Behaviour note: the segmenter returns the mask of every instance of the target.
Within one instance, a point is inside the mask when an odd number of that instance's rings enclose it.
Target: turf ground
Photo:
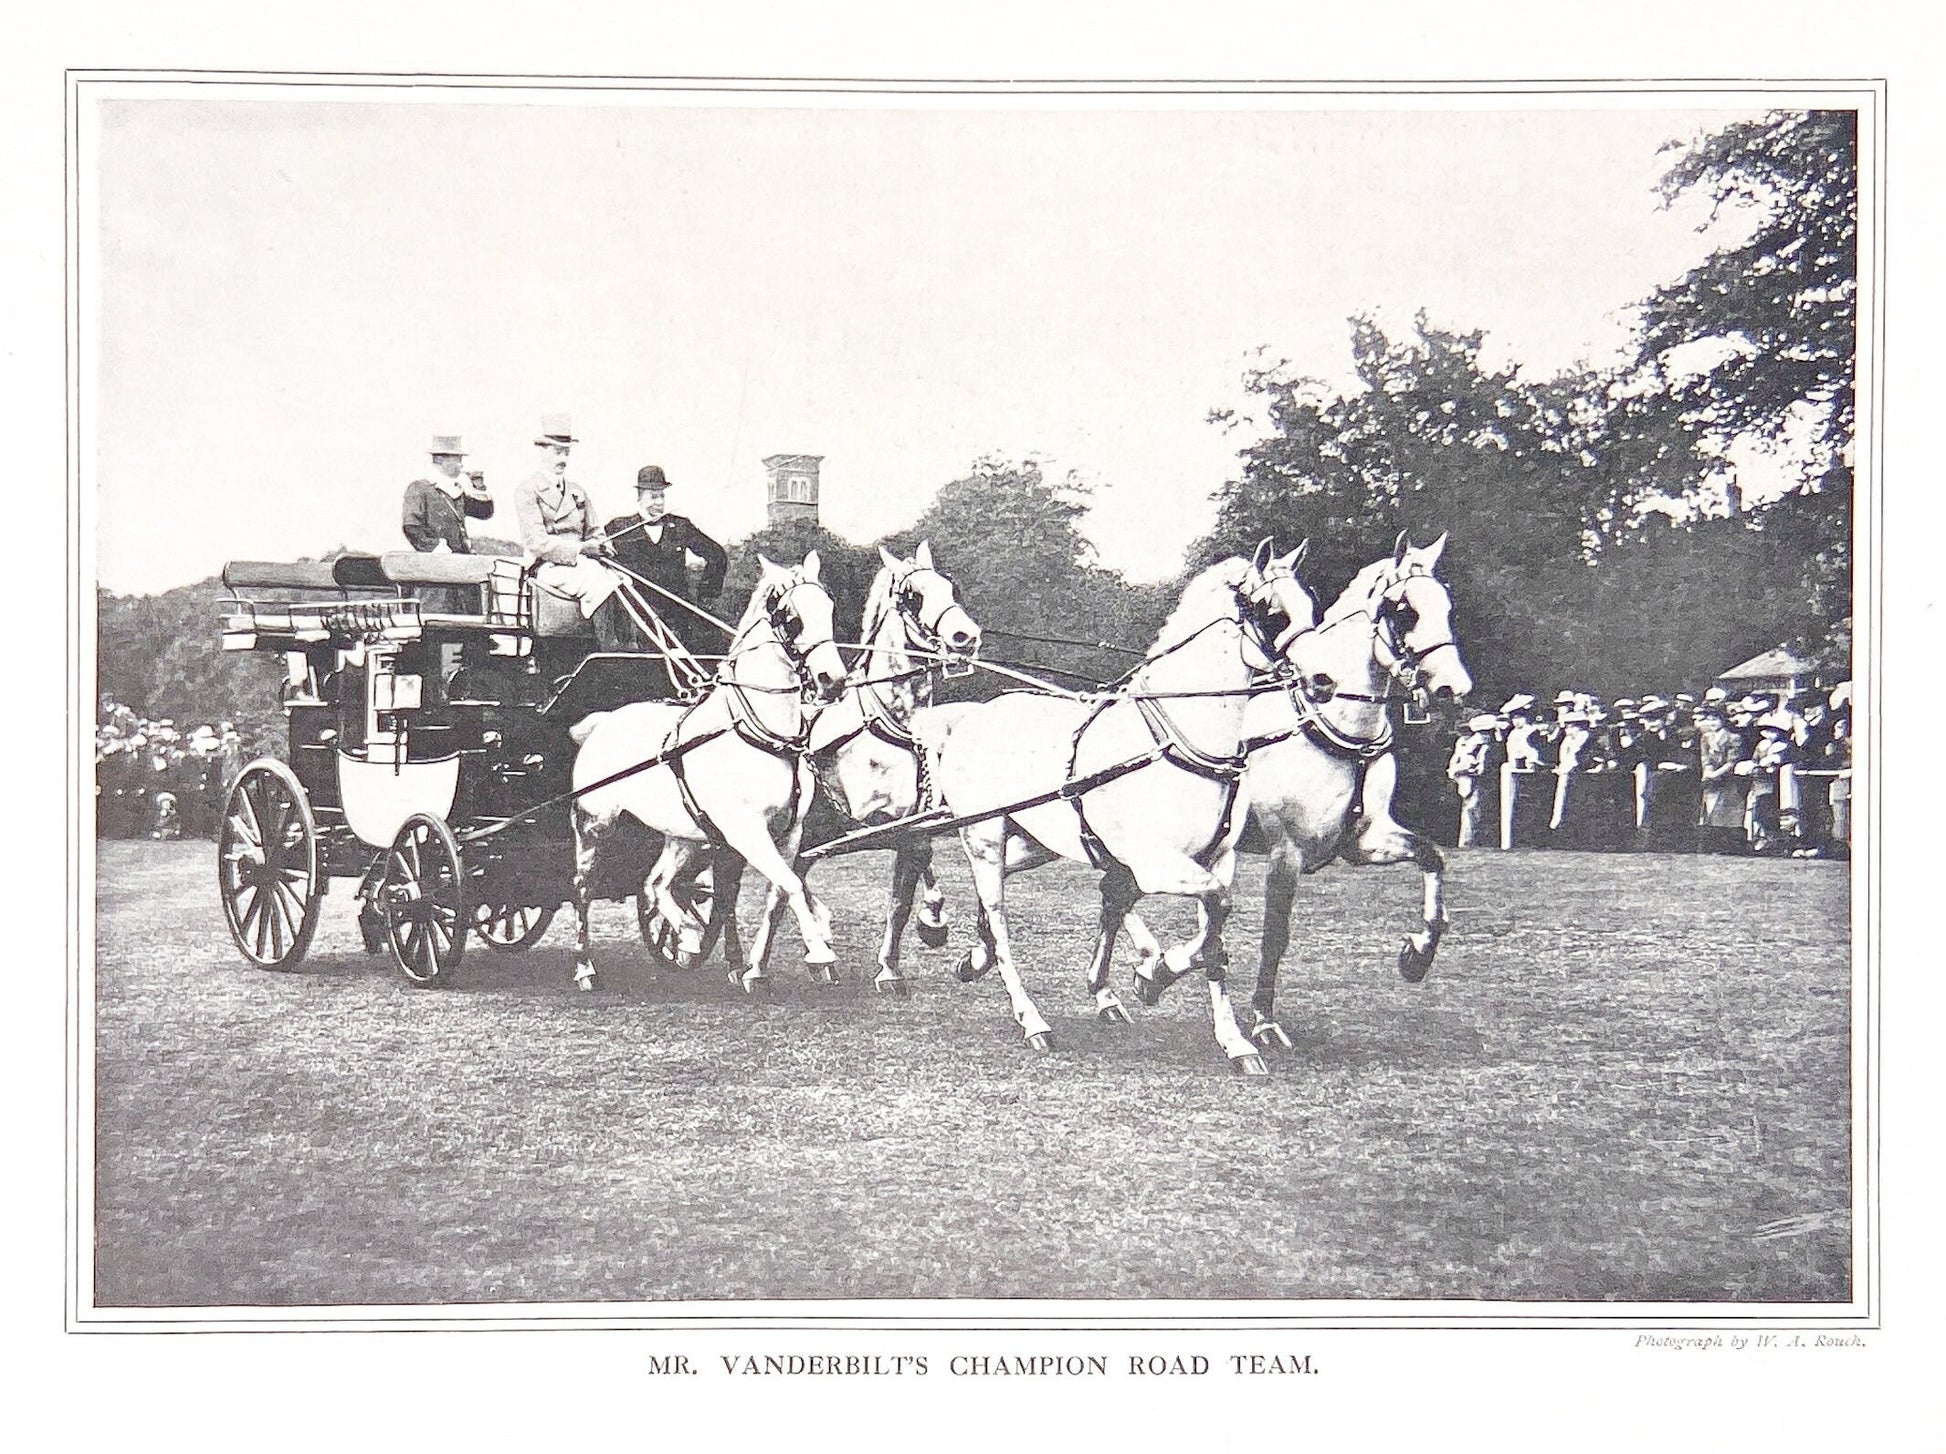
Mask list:
[[[1010,915],[1025,977],[1061,1042],[1051,1057],[1026,1050],[996,981],[955,982],[969,893],[952,844],[939,853],[955,923],[948,950],[908,949],[911,1000],[883,1000],[869,986],[886,859],[867,854],[823,866],[814,882],[833,907],[847,982],[822,989],[807,981],[787,930],[772,1004],[750,1004],[715,971],[649,977],[629,905],[601,905],[595,925],[611,991],[577,995],[567,917],[524,955],[470,947],[454,989],[413,992],[360,948],[345,882],[335,885],[307,963],[287,975],[249,969],[229,943],[215,895],[211,845],[109,842],[99,852],[96,1012],[96,1302],[105,1306],[903,1297],[1829,1301],[1850,1297],[1850,985],[1847,870],[1844,864],[1482,850],[1451,855],[1456,925],[1428,982],[1407,987],[1393,968],[1399,935],[1417,922],[1414,872],[1333,869],[1305,881],[1280,1004],[1296,1045],[1263,1080],[1235,1078],[1211,1038],[1202,986],[1187,979],[1130,1027],[1097,1025],[1081,981],[1094,906],[1091,874],[1059,866],[1013,880]],[[1253,976],[1262,862],[1246,859],[1230,938],[1242,999]],[[1151,902],[1156,930],[1188,928],[1185,912]]]

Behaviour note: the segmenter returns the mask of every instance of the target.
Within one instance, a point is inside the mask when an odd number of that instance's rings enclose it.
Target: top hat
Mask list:
[[[569,445],[579,442],[571,434],[571,417],[564,413],[542,415],[539,433],[534,442],[538,445],[558,444]]]
[[[636,483],[636,489],[667,489],[670,483],[662,467],[656,464],[650,464],[639,468]]]
[[[444,455],[464,458],[461,435],[434,435],[431,439],[430,454],[435,457]]]

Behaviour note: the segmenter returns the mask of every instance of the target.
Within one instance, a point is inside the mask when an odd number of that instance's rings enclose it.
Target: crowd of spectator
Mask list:
[[[1725,688],[1603,702],[1588,692],[1563,689],[1548,706],[1525,692],[1468,721],[1452,750],[1445,772],[1459,798],[1459,844],[1467,847],[1497,840],[1500,846],[1635,847],[1809,857],[1848,857],[1851,834],[1851,686],[1847,681],[1834,688],[1733,695]]]
[[[215,837],[226,787],[245,761],[244,741],[233,722],[204,723],[184,733],[172,719],[149,720],[123,704],[102,700],[95,733],[97,832],[102,837],[170,839],[186,836]]]

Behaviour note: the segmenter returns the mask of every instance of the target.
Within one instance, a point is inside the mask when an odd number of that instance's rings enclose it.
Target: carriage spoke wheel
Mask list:
[[[317,828],[304,789],[285,763],[264,758],[243,768],[228,791],[218,843],[219,891],[231,935],[244,956],[260,967],[279,970],[291,969],[302,959],[314,934],[321,904]]]
[[[487,903],[475,906],[472,919],[473,933],[493,949],[510,953],[526,949],[538,940],[550,926],[556,911],[554,907],[534,907]]]
[[[397,968],[408,983],[420,987],[449,983],[461,957],[470,916],[466,879],[457,842],[442,818],[416,813],[405,822],[387,853],[376,897],[385,919],[387,936]]]
[[[687,953],[680,948],[678,928],[660,913],[646,893],[640,892],[635,895],[639,930],[642,940],[656,960],[667,966],[688,970],[697,968],[703,957],[701,953]],[[687,882],[676,885],[671,894],[707,925],[712,915],[715,899],[713,870],[706,866]]]

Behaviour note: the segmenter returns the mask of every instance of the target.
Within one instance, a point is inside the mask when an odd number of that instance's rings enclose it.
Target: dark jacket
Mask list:
[[[670,513],[661,519],[661,540],[652,540],[640,514],[629,514],[609,521],[603,532],[612,538],[616,560],[669,592],[704,605],[714,601],[721,593],[728,566],[727,554],[723,547],[700,530],[686,517]],[[686,557],[691,552],[705,562],[694,596],[690,591]]]
[[[415,551],[432,552],[442,540],[449,551],[458,554],[471,553],[465,520],[466,516],[481,519],[492,517],[494,506],[492,501],[465,493],[455,502],[428,479],[416,479],[406,487],[402,508],[402,530]]]

